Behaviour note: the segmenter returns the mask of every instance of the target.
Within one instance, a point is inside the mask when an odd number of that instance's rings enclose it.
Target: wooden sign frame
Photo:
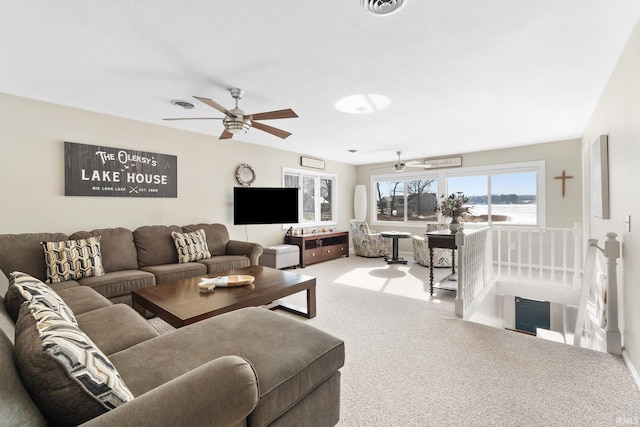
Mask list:
[[[173,198],[177,197],[177,156],[126,149],[65,142],[64,146],[65,178],[65,196],[145,197],[158,197]]]

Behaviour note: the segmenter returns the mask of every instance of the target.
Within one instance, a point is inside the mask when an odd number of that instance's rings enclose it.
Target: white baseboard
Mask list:
[[[636,386],[640,391],[640,377],[638,373],[630,359],[625,349],[623,349],[622,354],[623,359],[636,385]]]

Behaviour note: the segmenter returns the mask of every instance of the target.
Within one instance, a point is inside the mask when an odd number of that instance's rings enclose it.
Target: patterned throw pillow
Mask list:
[[[100,247],[100,236],[77,240],[69,240],[57,242],[42,242],[44,250],[47,269],[47,283],[58,283],[63,281],[80,279],[85,277],[100,276],[104,275],[105,273],[102,263],[102,259]]]
[[[194,232],[187,233],[171,232],[178,254],[179,263],[184,263],[196,261],[212,257],[208,248],[205,231],[202,228]]]
[[[29,302],[35,300],[50,308],[55,311],[66,320],[77,326],[78,324],[73,312],[53,289],[39,280],[27,274],[17,271],[11,273],[9,279],[9,287],[5,295],[5,305],[14,322],[17,320],[18,314],[21,306],[25,301]]]
[[[16,327],[16,363],[21,377],[34,400],[50,422],[56,425],[76,425],[92,419],[133,399],[134,397],[111,362],[95,345],[81,329],[65,320],[52,310],[37,301],[32,301],[22,306]]]

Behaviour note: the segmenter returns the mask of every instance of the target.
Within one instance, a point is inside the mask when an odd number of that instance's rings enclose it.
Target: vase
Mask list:
[[[449,224],[449,229],[452,233],[456,233],[460,224],[457,216],[453,216],[450,223]]]

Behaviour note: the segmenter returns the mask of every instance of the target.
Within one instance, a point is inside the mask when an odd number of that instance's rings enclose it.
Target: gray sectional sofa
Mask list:
[[[227,228],[222,224],[192,224],[184,226],[173,226],[155,225],[139,227],[133,231],[120,227],[75,232],[69,235],[62,233],[46,233],[0,234],[0,270],[8,274],[14,271],[22,271],[44,282],[47,277],[47,270],[41,242],[53,242],[83,239],[94,236],[99,236],[102,262],[105,274],[60,282],[51,285],[56,290],[78,285],[89,286],[115,303],[121,302],[131,305],[131,291],[133,290],[190,277],[221,272],[251,265],[257,265],[262,252],[262,246],[256,243],[230,240]],[[179,263],[177,250],[171,232],[184,233],[198,231],[204,230],[208,247],[211,257],[193,262]]]
[[[257,262],[261,248],[249,243],[229,241],[226,232],[216,224],[207,226],[207,239],[212,257],[205,262],[177,263],[166,236],[169,226],[142,227],[132,232],[118,228],[73,234],[0,235],[0,265],[10,270],[0,274],[0,372],[0,418],[3,425],[72,425],[111,426],[130,425],[177,426],[333,426],[338,422],[340,403],[340,369],[344,363],[344,344],[340,339],[297,320],[262,308],[246,308],[204,320],[162,335],[127,304],[132,289],[169,280]],[[41,269],[42,249],[39,241],[100,234],[106,274],[46,285],[40,278],[47,273]],[[86,378],[115,380],[116,392],[107,393]],[[109,368],[108,375],[85,375],[83,370],[96,365]],[[71,351],[58,341],[71,337]],[[206,229],[200,224],[180,230]],[[136,257],[137,266],[126,258]],[[14,242],[13,250],[6,248]]]

